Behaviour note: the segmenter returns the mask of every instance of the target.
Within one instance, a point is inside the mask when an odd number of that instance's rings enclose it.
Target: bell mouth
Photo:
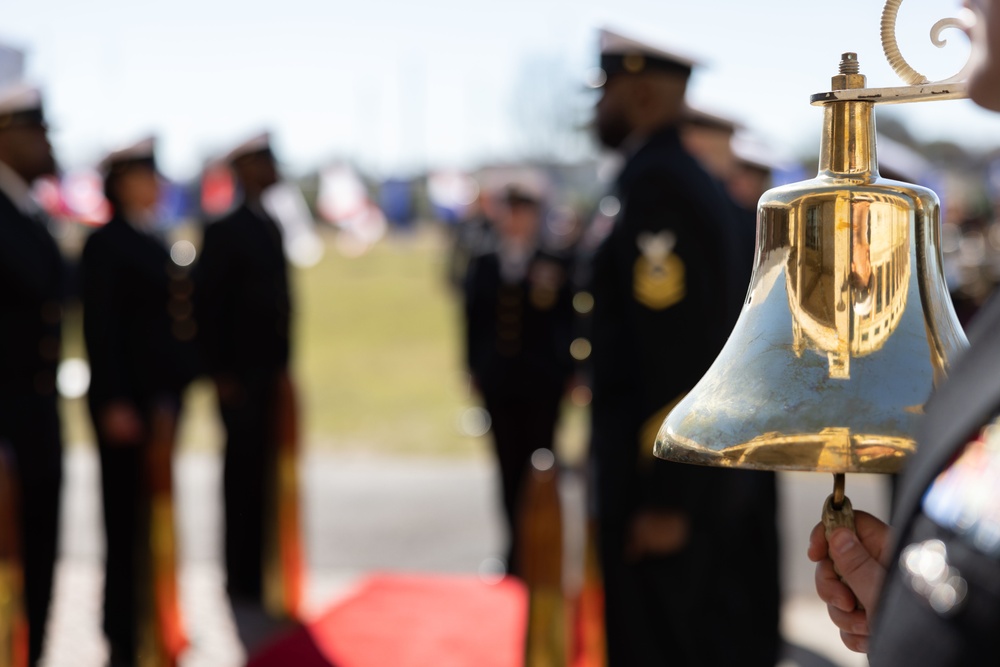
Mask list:
[[[776,471],[810,471],[839,473],[852,472],[889,474],[899,472],[906,457],[915,451],[916,443],[912,438],[865,434],[851,434],[848,428],[826,428],[816,433],[792,434],[766,433],[740,444],[720,449],[710,449],[673,432],[665,423],[657,437],[654,452],[657,457],[676,462],[713,466]]]

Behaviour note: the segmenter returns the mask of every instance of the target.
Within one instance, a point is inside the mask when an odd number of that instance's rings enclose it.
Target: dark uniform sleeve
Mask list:
[[[92,381],[90,391],[91,400],[100,405],[132,395],[128,377],[128,362],[125,356],[127,345],[123,338],[121,293],[115,282],[116,267],[103,238],[92,236],[85,245],[81,261],[83,318],[85,343],[92,371]]]
[[[979,550],[956,536],[952,531],[937,525],[925,515],[916,519],[898,559],[890,564],[878,613],[870,658],[873,667],[921,665],[968,667],[1000,664],[1000,560]]]
[[[639,433],[640,465],[650,468],[643,495],[647,505],[673,505],[679,498],[698,511],[700,493],[691,493],[690,486],[700,484],[701,469],[654,459],[652,451],[656,430],[674,404],[697,383],[715,359],[729,335],[728,324],[732,303],[728,279],[731,251],[724,233],[727,223],[719,202],[705,201],[705,193],[685,191],[673,177],[653,172],[636,183],[627,201],[623,202],[622,234],[616,234],[616,263],[623,293],[632,294],[626,314],[629,330],[635,332],[634,344],[643,401],[641,406],[643,425]]]
[[[210,224],[206,229],[200,257],[193,271],[195,317],[198,325],[198,337],[204,368],[210,375],[228,370],[226,362],[226,343],[231,339],[226,330],[230,319],[227,315],[231,306],[234,280],[232,254],[226,243],[225,229],[216,224]]]

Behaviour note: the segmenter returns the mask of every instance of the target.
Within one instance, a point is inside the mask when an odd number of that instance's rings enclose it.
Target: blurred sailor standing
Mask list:
[[[584,248],[592,247],[589,326],[592,337],[592,463],[594,472],[600,559],[605,590],[605,625],[609,667],[641,667],[647,665],[773,665],[777,659],[778,564],[773,507],[757,507],[756,484],[737,482],[736,472],[689,466],[654,459],[652,452],[656,432],[671,407],[703,376],[725,343],[744,297],[732,273],[739,250],[732,240],[734,209],[722,188],[682,146],[679,130],[688,80],[694,61],[607,30],[601,32],[602,95],[596,106],[596,129],[601,143],[626,157],[611,200],[602,200],[601,210],[615,216],[600,218],[584,237]],[[732,576],[731,545],[723,528],[735,510],[752,507],[771,528],[758,533],[762,567],[752,585]],[[767,595],[756,595],[762,583]]]
[[[87,238],[81,261],[84,333],[92,377],[88,400],[99,448],[106,538],[104,629],[110,646],[111,666],[142,665],[149,654],[177,657],[184,643],[176,601],[176,575],[172,549],[166,553],[150,552],[154,544],[173,545],[172,514],[169,510],[171,456],[182,394],[194,372],[192,284],[183,268],[175,264],[157,229],[160,186],[154,155],[154,139],[148,138],[108,154],[99,166],[113,218]],[[156,505],[168,508],[165,516],[153,517]],[[159,596],[165,589],[170,591],[168,600]]]
[[[568,255],[545,248],[540,195],[522,186],[511,185],[504,191],[498,213],[493,243],[481,246],[478,254],[471,259],[465,278],[464,302],[467,364],[474,383],[491,418],[491,431],[502,484],[502,499],[508,534],[507,567],[511,574],[521,574],[518,515],[523,498],[531,454],[539,449],[552,449],[561,401],[574,369],[570,350],[573,316]]]
[[[65,272],[60,252],[47,227],[48,220],[29,192],[32,183],[38,178],[56,173],[56,167],[48,137],[39,89],[15,83],[0,92],[0,294],[0,436],[0,449],[10,448],[18,475],[20,496],[18,517],[28,624],[29,664],[36,665],[40,659],[51,596],[56,552],[62,472],[60,420],[57,409],[56,372],[60,355],[62,306]]]
[[[195,269],[196,306],[203,359],[217,389],[219,407],[226,432],[224,471],[225,558],[228,590],[244,645],[250,649],[264,638],[280,611],[266,601],[267,553],[273,553],[277,536],[271,530],[274,509],[271,502],[282,421],[287,424],[292,385],[289,374],[291,302],[287,264],[280,227],[264,207],[262,197],[279,179],[268,133],[256,136],[232,149],[225,159],[235,175],[243,197],[231,211],[206,227],[200,260]],[[285,531],[281,536],[293,541],[297,537]]]

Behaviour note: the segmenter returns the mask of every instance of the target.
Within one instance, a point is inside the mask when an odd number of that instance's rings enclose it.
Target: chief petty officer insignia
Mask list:
[[[995,492],[1000,486],[1000,417],[997,417],[963,448],[948,468],[941,472],[925,494],[922,507],[926,515],[938,525],[948,530],[975,552],[993,559],[1000,558],[1000,498]],[[969,586],[962,572],[954,565],[948,544],[937,538],[906,546],[900,557],[899,565],[909,586],[939,614],[945,616],[955,613],[965,600]]]
[[[643,232],[638,235],[637,242],[640,252],[634,267],[634,295],[636,300],[651,310],[662,310],[674,305],[685,297],[685,267],[682,261],[673,251],[676,244],[676,235],[667,229],[657,233]]]

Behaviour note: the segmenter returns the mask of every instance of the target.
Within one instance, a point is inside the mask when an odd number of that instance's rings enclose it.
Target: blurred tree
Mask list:
[[[537,54],[524,58],[512,88],[511,111],[515,140],[512,153],[518,158],[530,161],[567,163],[580,161],[596,154],[596,145],[588,131],[594,94],[585,88],[582,73],[573,68],[562,56],[550,54]]]

